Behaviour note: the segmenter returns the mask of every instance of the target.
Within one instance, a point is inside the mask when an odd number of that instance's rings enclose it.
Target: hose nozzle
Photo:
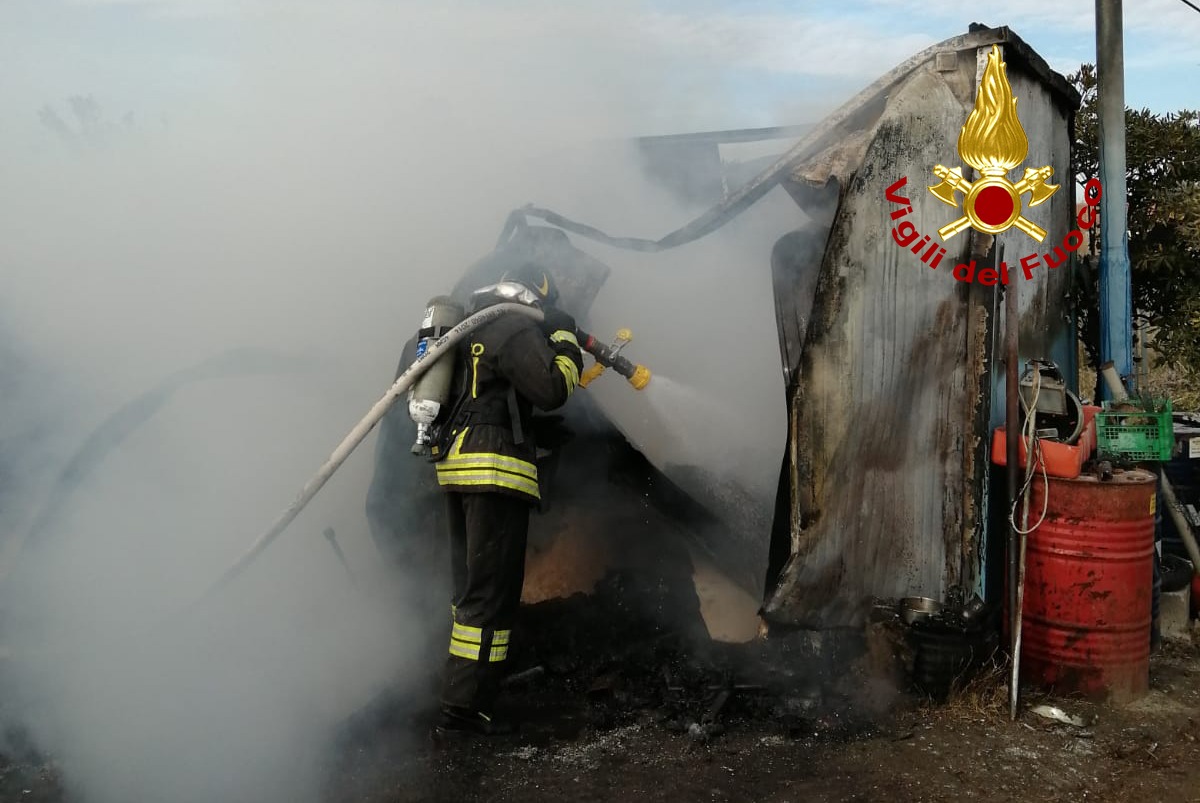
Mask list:
[[[640,390],[644,389],[648,384],[651,378],[651,372],[643,365],[639,364],[635,366],[633,374],[627,378],[629,382],[635,389]]]
[[[611,368],[626,379],[637,391],[645,388],[650,381],[651,373],[646,366],[633,363],[620,355],[620,351],[633,339],[630,329],[623,328],[618,331],[616,339],[612,345],[604,344],[591,335],[581,330],[576,333],[583,349],[592,355],[596,361],[594,365],[585,370],[580,380],[580,386],[585,387],[603,372],[604,368]]]

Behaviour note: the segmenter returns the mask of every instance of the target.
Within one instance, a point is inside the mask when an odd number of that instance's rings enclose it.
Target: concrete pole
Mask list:
[[[1132,293],[1127,238],[1126,190],[1125,102],[1124,98],[1122,0],[1096,0],[1096,34],[1100,153],[1100,179],[1103,191],[1100,213],[1101,248],[1100,259],[1100,342],[1101,364],[1112,361],[1118,374],[1132,386],[1136,384],[1132,361]],[[1107,387],[1101,385],[1102,392],[1108,397]]]

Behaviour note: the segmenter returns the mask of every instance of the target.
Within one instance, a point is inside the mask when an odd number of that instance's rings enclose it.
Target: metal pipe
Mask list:
[[[1032,487],[1030,483],[1037,462],[1035,412],[1037,393],[1036,389],[1027,415],[1026,426],[1032,435],[1026,442],[1024,432],[1021,436],[1025,446],[1026,462],[1022,496],[1017,568],[1014,574],[1016,581],[1015,606],[1013,618],[1010,687],[1010,720],[1015,722],[1019,704],[1019,676],[1022,640],[1023,608],[1030,495]],[[1035,365],[1034,381],[1036,388],[1041,381]],[[1042,492],[1048,496],[1049,490],[1048,486]]]
[[[1160,470],[1160,482],[1163,498],[1163,502],[1176,527],[1193,564],[1194,573],[1200,574],[1200,546],[1197,542],[1189,522],[1182,512],[1177,498],[1165,472]]]
[[[1013,641],[1010,683],[1010,721],[1015,721],[1018,712],[1019,700],[1019,678],[1022,641],[1023,611],[1027,541],[1027,535],[1023,532],[1019,537],[1019,551],[1017,575],[1016,612],[1013,628]],[[1023,531],[1028,528],[1029,509],[1029,496],[1026,492],[1022,504],[1021,527]],[[1028,463],[1032,465],[1033,455],[1027,450]]]
[[[1018,370],[1019,348],[1019,315],[1017,282],[1005,286],[1005,360],[1006,404],[1006,454],[1008,511],[1014,510],[1019,492],[1019,384]],[[1007,577],[1011,654],[1016,654],[1016,618],[1018,611],[1017,583],[1019,570],[1019,549],[1017,528],[1010,524],[1007,541],[1008,568]],[[1010,707],[1015,707],[1016,687],[1015,681],[1010,688]],[[1002,245],[997,244],[997,262],[1002,258]]]
[[[1148,320],[1144,318],[1140,321],[1139,344],[1140,358],[1139,362],[1140,368],[1139,375],[1141,377],[1135,387],[1140,388],[1148,386],[1150,382],[1150,370],[1151,366],[1149,361],[1151,357],[1147,344],[1147,340],[1150,335],[1149,324]]]
[[[322,533],[330,545],[336,557],[343,567],[352,584],[354,581],[354,575],[338,543],[337,543],[335,530],[331,527],[326,527]]]
[[[1110,361],[1103,364],[1100,369],[1100,376],[1104,384],[1108,391],[1109,399],[1113,401],[1122,401],[1128,399],[1128,395],[1115,368],[1114,364]]]
[[[1100,148],[1100,179],[1104,196],[1100,211],[1101,252],[1100,257],[1100,351],[1102,363],[1112,361],[1119,375],[1128,379],[1136,392],[1136,380],[1132,364],[1132,302],[1130,268],[1127,243],[1125,110],[1124,95],[1122,0],[1096,0],[1096,37]]]

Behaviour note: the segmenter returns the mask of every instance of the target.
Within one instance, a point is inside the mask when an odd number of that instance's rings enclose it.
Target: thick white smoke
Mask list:
[[[76,67],[77,96],[3,112],[16,135],[3,159],[0,328],[4,352],[0,535],[4,544],[3,696],[7,719],[24,725],[60,764],[71,793],[85,801],[303,801],[317,798],[332,736],[348,715],[387,688],[427,694],[415,649],[423,628],[398,601],[366,532],[363,505],[371,469],[368,441],[290,529],[234,587],[192,616],[146,631],[198,596],[276,515],[384,388],[429,296],[448,290],[469,263],[490,251],[509,210],[531,201],[627,234],[656,237],[688,219],[663,190],[644,184],[633,162],[594,164],[587,145],[635,135],[735,124],[727,98],[702,75],[679,75],[669,53],[654,58],[653,31],[634,26],[636,4],[470,4],[178,2],[130,6],[129,14],[165,14],[176,34],[224,32],[216,77],[175,106],[128,110],[88,86],[86,69]],[[251,368],[186,376],[125,439],[81,462],[65,500],[51,493],[66,463],[93,430],[125,404],[175,374],[236,348],[271,351]],[[639,286],[625,277],[601,322],[629,325],[665,340],[690,312],[662,279]],[[749,348],[776,362],[773,322],[754,320],[743,342],[707,338],[685,372],[738,364]],[[764,309],[770,241],[762,241],[746,265],[759,273],[700,316],[737,318]],[[717,271],[733,267],[728,243],[702,274],[705,293],[720,288]],[[705,266],[702,247],[672,262],[671,282]],[[320,533],[332,526],[354,572],[349,577]],[[135,65],[147,80],[173,60],[164,41],[162,59]],[[63,71],[68,66],[28,62],[29,70]],[[769,482],[778,467],[758,468],[755,482]],[[36,539],[21,553],[20,542],[35,527]],[[123,46],[119,29],[100,34]],[[65,17],[71,7],[44,4]]]

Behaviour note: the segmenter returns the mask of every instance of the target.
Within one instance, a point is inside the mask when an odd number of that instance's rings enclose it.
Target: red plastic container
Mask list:
[[[1154,506],[1156,479],[1149,471],[1136,470],[1119,473],[1107,483],[1090,476],[1049,479],[1049,500],[1045,521],[1028,537],[1023,611],[1021,673],[1023,680],[1064,693],[1078,692],[1093,698],[1125,702],[1141,697],[1148,689],[1154,543]],[[1043,504],[1042,481],[1034,480],[1030,506],[1030,522],[1036,522]]]
[[[1086,450],[1085,462],[1094,454],[1097,448],[1097,433],[1096,414],[1102,411],[1102,407],[1093,405],[1082,405],[1084,425],[1079,443],[1080,446]]]
[[[1084,425],[1076,445],[1069,445],[1051,440],[1039,439],[1046,470],[1048,476],[1071,479],[1079,476],[1083,465],[1094,453],[1096,446],[1095,415],[1101,408],[1093,406],[1083,406]],[[1001,466],[1007,465],[1007,444],[1006,427],[1000,426],[994,431],[991,449],[992,462]],[[1027,463],[1025,439],[1021,437],[1018,442],[1019,466],[1024,469]]]

